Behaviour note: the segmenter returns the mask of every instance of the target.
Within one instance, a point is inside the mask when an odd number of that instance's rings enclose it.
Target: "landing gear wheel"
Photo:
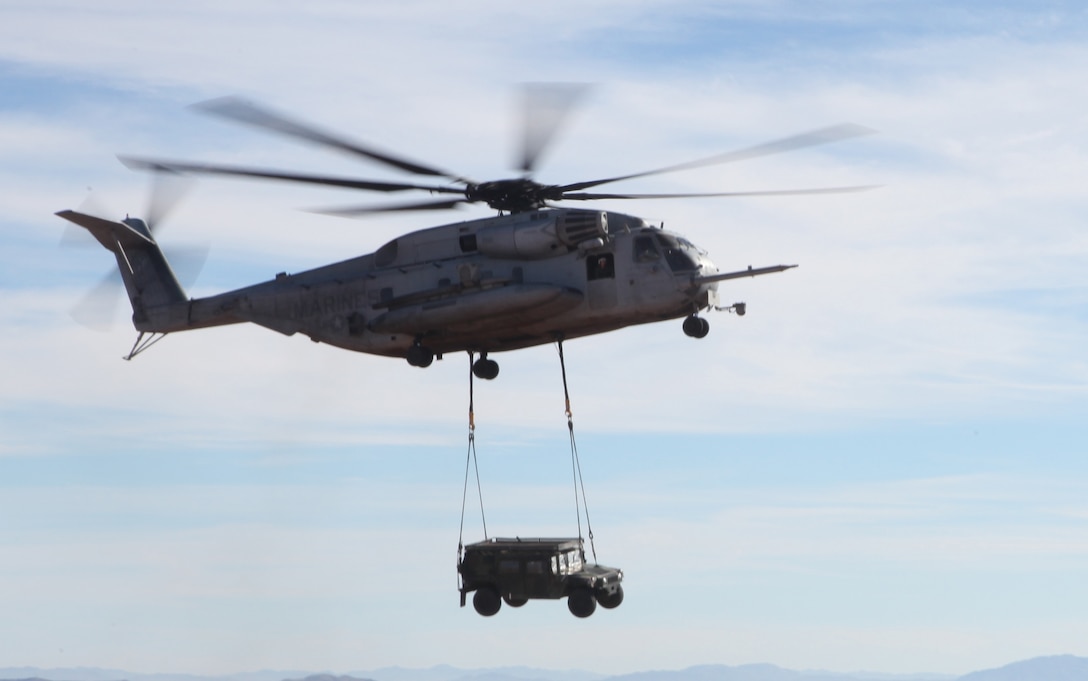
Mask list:
[[[707,319],[693,315],[686,318],[683,323],[683,331],[687,336],[695,338],[704,338],[709,332],[710,327]]]
[[[573,615],[580,618],[585,618],[591,616],[594,612],[596,608],[597,602],[592,591],[586,588],[580,588],[570,593],[567,599],[568,604],[568,608]]]
[[[418,341],[408,349],[406,356],[408,363],[412,366],[423,368],[430,366],[433,363],[435,355],[430,349],[422,346]]]
[[[515,597],[504,595],[502,600],[511,607],[518,608],[526,604],[529,598],[521,597]]]
[[[599,594],[597,598],[598,603],[603,607],[607,609],[612,609],[617,607],[623,602],[624,594],[622,586],[617,586],[616,590],[610,594],[606,593]]]
[[[472,366],[472,372],[478,378],[486,380],[493,380],[499,375],[499,367],[497,363],[483,355],[481,358],[475,361]]]
[[[481,587],[476,590],[473,599],[473,605],[475,610],[481,615],[487,617],[493,616],[500,610],[502,602],[498,593],[493,587]]]

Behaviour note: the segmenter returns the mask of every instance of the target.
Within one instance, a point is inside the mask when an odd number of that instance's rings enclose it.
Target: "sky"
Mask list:
[[[0,0],[0,604],[0,665],[223,674],[264,668],[343,672],[389,667],[529,665],[609,673],[764,661],[796,669],[962,673],[1044,654],[1088,654],[1088,352],[1083,340],[1088,330],[1088,192],[1088,9],[1064,1],[701,0],[306,2]],[[723,302],[746,301],[748,315],[710,314],[711,335],[693,341],[674,320],[569,342],[565,347],[575,427],[598,561],[625,570],[626,602],[578,621],[558,602],[538,602],[485,619],[457,605],[456,544],[483,538],[479,506],[471,496],[461,525],[468,433],[467,358],[450,355],[426,370],[244,325],[172,335],[129,363],[121,359],[136,338],[123,309],[106,330],[78,325],[69,313],[114,265],[106,250],[75,246],[54,211],[83,208],[118,217],[146,211],[149,180],[116,161],[119,152],[404,180],[383,168],[201,115],[189,104],[235,94],[425,162],[485,180],[513,176],[519,83],[592,82],[590,93],[539,167],[538,181],[565,183],[656,168],[848,121],[879,134],[782,155],[615,184],[616,191],[695,192],[880,184],[867,194],[609,203],[600,207],[638,214],[691,238],[724,270],[796,262],[794,271],[720,285]],[[424,213],[349,220],[306,211],[368,199],[342,190],[202,179],[157,234],[166,251],[211,248],[191,296],[207,295],[369,252],[396,235],[444,220]],[[499,355],[500,378],[476,387],[476,446],[489,535],[571,535],[577,532],[558,353],[546,346]],[[451,214],[449,222],[488,215],[479,207]]]

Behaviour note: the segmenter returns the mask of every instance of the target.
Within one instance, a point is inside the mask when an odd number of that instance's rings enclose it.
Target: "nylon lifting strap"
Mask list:
[[[597,562],[594,540],[581,470],[576,441],[574,433],[573,419],[566,372],[562,338],[558,338],[557,343],[558,353],[560,359],[564,393],[565,406],[571,449],[572,470],[574,479],[576,512],[579,539],[582,535],[581,528],[581,508],[585,507],[586,523],[594,563]]]
[[[484,535],[484,539],[488,540],[480,480],[475,445],[474,432],[475,428],[474,419],[474,388],[472,367],[474,362],[474,353],[469,351],[469,405],[468,420],[469,424],[468,445],[461,514],[460,530],[458,545],[458,564],[460,564],[463,556],[463,532],[469,480],[470,463],[475,468],[475,473]]]

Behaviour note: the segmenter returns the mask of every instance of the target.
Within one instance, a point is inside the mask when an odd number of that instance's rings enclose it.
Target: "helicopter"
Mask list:
[[[132,322],[139,335],[126,359],[130,360],[170,333],[249,322],[286,335],[302,334],[317,342],[357,352],[407,359],[409,366],[426,367],[447,353],[468,352],[478,356],[471,365],[473,376],[496,379],[500,368],[490,354],[614,331],[628,326],[681,318],[685,335],[703,339],[711,327],[701,312],[714,309],[746,314],[745,302],[719,307],[719,282],[782,272],[798,265],[776,265],[721,272],[700,248],[680,234],[625,213],[562,206],[557,203],[615,200],[820,194],[865,191],[873,186],[710,193],[651,194],[586,191],[606,184],[764,156],[871,134],[873,130],[854,124],[835,125],[695,161],[601,179],[557,185],[540,183],[531,178],[535,166],[574,98],[572,91],[550,90],[551,114],[536,115],[542,108],[528,104],[520,177],[480,182],[349,139],[235,96],[193,105],[205,113],[347,153],[405,173],[435,179],[427,182],[400,182],[159,159],[119,157],[131,169],[173,175],[209,175],[273,180],[387,193],[422,191],[442,198],[383,206],[361,206],[327,212],[350,217],[382,212],[437,211],[469,204],[486,204],[496,215],[420,229],[394,238],[374,252],[295,274],[282,272],[265,282],[202,298],[188,298],[153,235],[154,221],[134,217],[112,220],[69,209],[55,214],[89,231],[115,258],[133,311]]]

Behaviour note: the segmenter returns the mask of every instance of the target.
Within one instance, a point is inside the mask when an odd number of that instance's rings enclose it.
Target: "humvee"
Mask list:
[[[558,599],[566,597],[569,611],[580,619],[592,615],[598,603],[608,609],[618,607],[623,600],[622,571],[616,568],[586,564],[583,540],[579,538],[493,538],[467,545],[459,565],[461,607],[465,607],[468,593],[474,592],[473,607],[482,616],[492,616],[498,612],[504,600],[510,607],[520,607],[531,599]]]

